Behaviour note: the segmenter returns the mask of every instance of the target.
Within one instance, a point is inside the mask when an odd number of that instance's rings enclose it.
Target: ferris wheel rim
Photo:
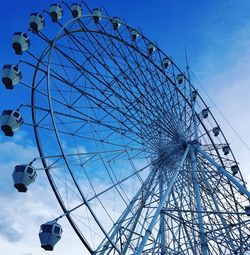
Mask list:
[[[218,158],[221,158],[219,152],[218,153],[217,148],[216,150],[218,154]],[[35,113],[35,109],[33,108],[32,107],[32,112]],[[213,140],[210,135],[209,138],[210,136],[210,141],[214,141]],[[205,129],[207,134],[209,134],[208,130]],[[199,121],[202,125],[202,121],[200,120]],[[35,130],[35,134],[37,132],[36,128]],[[217,123],[216,119],[213,117],[216,122]],[[223,134],[224,137],[224,134],[222,130],[221,131]],[[215,143],[214,146],[216,148]],[[49,177],[53,179],[51,176]],[[224,139],[226,140],[225,136]],[[160,50],[159,47],[158,49]],[[206,106],[205,102],[204,103]],[[212,115],[211,111],[210,112]],[[36,123],[35,121],[34,123]],[[60,194],[59,192],[58,194]],[[223,161],[222,162],[223,164]]]

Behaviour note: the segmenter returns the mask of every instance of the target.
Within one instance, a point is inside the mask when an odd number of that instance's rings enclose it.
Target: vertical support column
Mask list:
[[[167,199],[171,193],[173,186],[178,175],[183,165],[188,153],[190,150],[190,145],[188,145],[181,160],[178,165],[171,178],[169,181],[166,191],[165,191],[160,199],[160,201],[157,209],[150,223],[140,244],[137,248],[134,254],[135,255],[141,255],[149,237],[152,231],[152,230],[156,223],[158,219],[162,209]]]
[[[208,249],[206,237],[205,233],[205,229],[203,219],[201,201],[201,196],[199,187],[197,171],[196,162],[196,156],[192,147],[190,147],[191,159],[192,174],[194,189],[196,204],[196,208],[198,217],[199,235],[200,233],[201,247],[202,255],[208,255]]]
[[[145,185],[144,188],[141,193],[141,199],[140,206],[137,210],[132,220],[132,222],[130,230],[130,234],[127,236],[125,245],[123,249],[121,251],[122,254],[126,254],[131,242],[131,240],[134,234],[134,230],[135,230],[139,222],[140,217],[143,210],[146,202],[150,195],[152,185],[155,178],[151,178],[150,182]],[[158,173],[159,175],[159,169],[158,171],[156,167],[155,171],[156,175]],[[123,234],[125,231],[125,230],[121,233]],[[125,228],[126,229],[128,226]]]
[[[231,235],[230,230],[230,229],[223,216],[220,212],[221,212],[217,199],[216,199],[214,194],[211,194],[214,204],[216,211],[219,212],[218,216],[219,216],[221,220],[224,227],[225,231],[222,230],[227,237],[228,241],[229,244],[234,252],[236,252],[236,245],[235,247],[234,241],[235,241]],[[199,169],[200,167],[202,177],[204,182],[208,189],[211,189],[211,186],[207,180],[204,172],[204,168],[201,163],[200,159],[197,156],[197,161]]]
[[[177,209],[178,207],[178,215],[181,220],[183,223],[183,227],[189,243],[190,247],[192,251],[193,255],[197,255],[196,248],[196,246],[195,248],[190,237],[191,233],[190,235],[190,231],[189,233],[187,227],[185,224],[184,218],[183,218],[181,210],[179,210],[178,205],[176,201],[176,197],[174,193],[175,192],[172,192],[173,200],[174,198],[174,203],[176,207]],[[195,242],[195,240],[192,241]]]
[[[122,225],[122,224],[126,218],[133,209],[133,207],[136,202],[139,198],[146,186],[150,184],[154,179],[157,172],[157,169],[153,168],[151,172],[148,176],[146,180],[144,182],[142,186],[138,191],[131,201],[130,203],[125,210],[109,233],[110,237],[110,240],[114,240],[115,237],[119,232]],[[109,241],[109,240],[104,239],[95,251],[94,254],[100,253],[98,254],[102,255],[106,252],[109,247],[110,242]],[[102,248],[106,246],[106,250],[105,248]]]

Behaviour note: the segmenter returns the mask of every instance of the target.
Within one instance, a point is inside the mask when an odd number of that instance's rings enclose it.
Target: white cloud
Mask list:
[[[43,172],[39,171],[37,181],[29,187],[27,193],[19,193],[14,189],[11,176],[14,166],[17,164],[30,162],[34,157],[38,155],[36,149],[31,142],[24,142],[28,139],[20,139],[20,137],[11,141],[1,138],[0,149],[1,188],[0,199],[1,208],[0,213],[0,232],[1,254],[9,255],[24,254],[44,254],[40,246],[38,235],[40,225],[45,222],[53,219],[62,213],[60,208],[50,187]],[[80,242],[66,220],[64,219],[59,222],[63,225],[64,230],[62,239],[63,241],[58,243],[53,254],[64,255],[71,253],[78,254],[82,254],[84,247],[80,252],[79,247],[81,247]],[[25,134],[19,135],[25,137]]]
[[[213,30],[212,26],[204,28],[203,26],[205,39],[208,42],[204,52],[196,64],[196,73],[199,80],[219,109],[226,117],[230,124],[238,134],[235,133],[204,92],[200,87],[199,91],[204,97],[206,102],[211,108],[228,140],[237,160],[239,161],[242,173],[248,183],[248,188],[250,188],[250,161],[249,159],[250,151],[237,135],[239,135],[250,148],[250,135],[249,131],[250,125],[250,75],[249,71],[250,61],[250,20],[241,20],[241,26],[237,26],[235,30],[231,30],[229,34],[224,31],[218,30],[219,25]],[[222,13],[222,22],[229,13],[226,14]],[[231,2],[232,6],[230,8],[235,5]]]

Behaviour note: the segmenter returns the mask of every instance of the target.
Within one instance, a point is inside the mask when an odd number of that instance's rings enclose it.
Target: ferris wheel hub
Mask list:
[[[185,145],[188,146],[188,145],[192,147],[194,150],[194,151],[198,150],[196,149],[200,147],[200,142],[198,140],[194,139],[194,140],[187,141]]]

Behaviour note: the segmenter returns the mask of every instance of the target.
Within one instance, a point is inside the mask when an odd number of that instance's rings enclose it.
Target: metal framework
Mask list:
[[[51,29],[35,33],[40,55],[27,51],[25,57],[20,60],[20,65],[28,73],[33,73],[32,79],[20,82],[31,91],[31,103],[20,106],[24,113],[26,108],[31,110],[31,119],[26,112],[25,124],[34,127],[36,141],[40,156],[35,160],[41,160],[50,184],[63,211],[57,220],[66,216],[79,238],[90,254],[100,255],[117,254],[123,255],[160,254],[226,255],[233,254],[245,254],[250,248],[250,224],[244,209],[249,204],[250,194],[245,187],[245,183],[240,171],[234,176],[231,172],[231,167],[238,164],[231,150],[229,154],[224,155],[222,150],[228,143],[222,131],[218,136],[213,136],[213,128],[219,126],[209,109],[190,81],[189,67],[186,74],[182,72],[172,60],[169,68],[164,68],[164,59],[171,59],[155,45],[155,51],[151,52],[147,48],[151,42],[138,30],[138,38],[131,40],[131,33],[136,30],[122,22],[120,29],[113,29],[112,22],[116,20],[103,13],[100,22],[94,22],[92,12],[83,1],[84,12],[89,14],[70,20],[65,26],[60,21],[54,22],[53,26],[58,26],[60,32],[55,36],[51,35]],[[179,85],[177,78],[178,73],[185,76],[185,81]],[[209,117],[202,115],[202,109],[208,109]],[[70,9],[67,3],[63,2],[64,8]]]

